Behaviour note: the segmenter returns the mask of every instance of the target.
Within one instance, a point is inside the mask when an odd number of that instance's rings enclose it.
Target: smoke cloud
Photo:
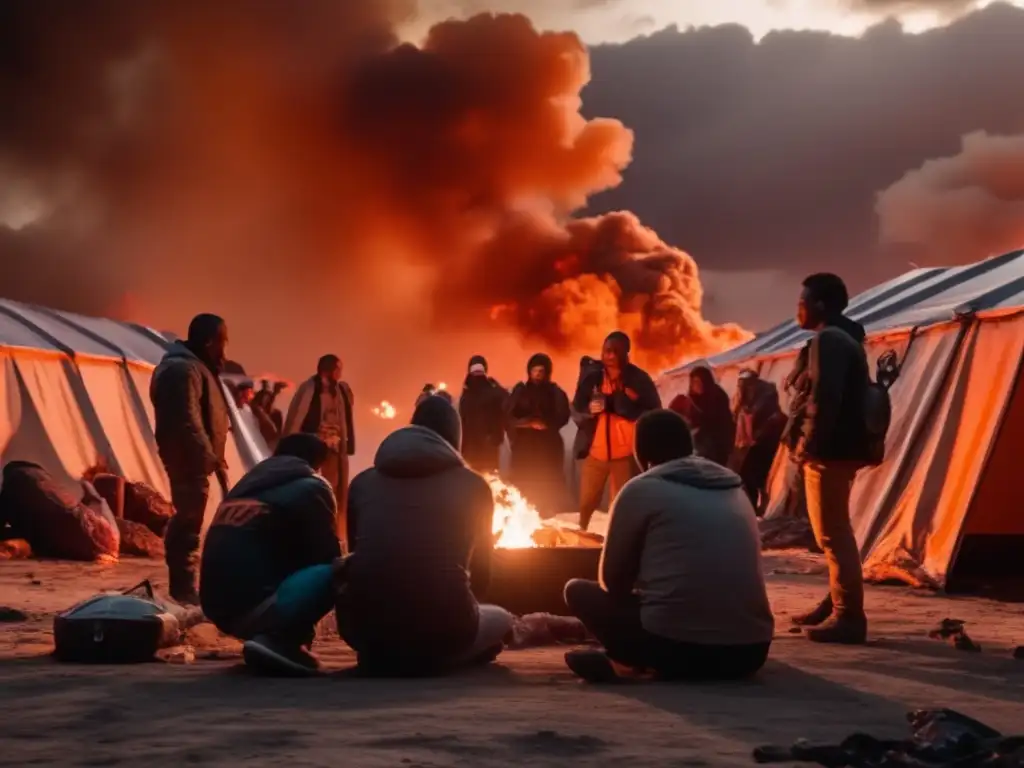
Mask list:
[[[737,326],[713,326],[702,318],[697,264],[628,214],[573,219],[593,194],[617,186],[632,154],[633,134],[617,120],[581,117],[580,92],[591,77],[587,52],[575,34],[539,33],[523,15],[486,15],[434,25],[421,45],[399,44],[395,30],[417,21],[415,4],[401,0],[313,0],[292,6],[269,0],[228,0],[215,4],[175,0],[105,0],[73,5],[55,0],[15,0],[0,5],[0,178],[18,184],[17,201],[2,201],[8,226],[0,229],[0,274],[7,296],[93,313],[121,312],[153,325],[181,329],[195,311],[215,311],[229,318],[234,355],[253,368],[268,365],[299,376],[325,351],[338,350],[352,367],[354,380],[372,383],[420,377],[444,367],[460,376],[469,353],[491,350],[495,370],[518,376],[524,344],[569,354],[594,353],[603,335],[617,326],[633,331],[639,357],[656,365],[713,352],[746,336]],[[415,393],[404,380],[400,393],[381,385],[381,395],[399,402]],[[38,213],[32,222],[14,221],[18,206]],[[42,280],[30,265],[45,264],[49,274]]]

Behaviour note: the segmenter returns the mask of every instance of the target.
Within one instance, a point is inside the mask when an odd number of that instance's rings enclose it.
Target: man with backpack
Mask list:
[[[826,558],[829,573],[830,595],[815,610],[792,619],[796,624],[807,628],[806,633],[811,642],[861,644],[866,640],[867,623],[864,608],[863,576],[859,549],[850,520],[850,496],[857,471],[875,460],[865,407],[872,386],[864,345],[865,333],[863,327],[843,315],[849,300],[845,283],[835,274],[819,273],[805,278],[795,318],[800,327],[815,334],[807,345],[806,363],[794,381],[795,398],[803,407],[791,413],[790,429],[795,439],[794,458],[802,464],[808,515],[814,535]]]

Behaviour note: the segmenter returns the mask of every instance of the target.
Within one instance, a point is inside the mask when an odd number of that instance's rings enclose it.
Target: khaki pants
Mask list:
[[[588,456],[583,462],[580,475],[580,529],[587,530],[593,514],[601,502],[606,486],[610,481],[609,507],[623,486],[640,471],[632,457],[604,461]]]
[[[334,490],[337,504],[337,528],[339,539],[343,545],[343,551],[349,551],[346,545],[348,536],[347,525],[347,508],[349,477],[349,456],[335,451],[329,451],[327,459],[321,469],[321,473]]]
[[[836,616],[859,619],[864,617],[864,596],[862,567],[859,550],[851,523],[849,505],[853,482],[860,465],[852,462],[837,461],[815,462],[805,463],[803,469],[808,516],[817,543],[824,552],[828,568],[830,591]]]

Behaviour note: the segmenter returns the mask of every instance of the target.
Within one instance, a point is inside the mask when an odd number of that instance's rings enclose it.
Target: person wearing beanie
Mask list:
[[[476,355],[470,359],[462,393],[459,402],[459,413],[463,426],[463,456],[471,467],[480,472],[494,472],[498,471],[500,449],[505,437],[504,411],[508,393],[500,384],[488,375],[488,365],[484,356]]]
[[[622,488],[639,470],[633,455],[633,437],[637,420],[646,412],[661,408],[660,396],[650,375],[631,362],[629,356],[631,345],[629,337],[621,331],[614,331],[605,339],[599,366],[595,366],[579,382],[572,403],[575,412],[589,416],[578,423],[583,436],[576,441],[576,457],[583,460],[580,472],[579,523],[582,530],[587,530],[593,514],[602,500],[608,487],[610,505]]]
[[[546,354],[537,353],[530,358],[527,367],[528,378],[513,388],[507,406],[508,430],[511,446],[510,480],[541,512],[555,514],[566,511],[568,494],[565,471],[565,448],[560,431],[570,420],[570,409],[567,394],[551,380],[553,362]]]
[[[348,528],[351,555],[346,564],[346,580],[337,602],[338,631],[357,654],[360,669],[372,675],[407,676],[438,674],[471,664],[488,663],[499,654],[512,627],[513,616],[497,606],[480,605],[478,598],[487,590],[491,565],[494,500],[489,484],[467,466],[459,452],[463,429],[457,412],[445,398],[430,395],[417,406],[410,425],[393,432],[380,444],[372,467],[359,474],[351,483]]]

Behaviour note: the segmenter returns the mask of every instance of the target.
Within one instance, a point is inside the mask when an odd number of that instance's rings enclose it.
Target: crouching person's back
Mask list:
[[[332,489],[317,472],[327,456],[327,446],[313,434],[294,434],[281,440],[274,455],[255,466],[230,492],[219,507],[208,531],[202,555],[200,596],[204,613],[221,631],[246,641],[243,654],[247,665],[271,674],[309,675],[316,672],[319,664],[309,650],[314,638],[316,625],[334,606],[334,570],[339,567],[341,551],[336,528],[336,504]]]
[[[638,423],[635,440],[637,462],[647,471],[627,484],[613,506],[600,566],[600,583],[575,579],[565,587],[568,606],[603,644],[605,652],[581,651],[567,653],[567,664],[580,676],[598,682],[627,671],[650,672],[667,679],[735,679],[755,674],[766,662],[775,626],[765,586],[756,516],[738,475],[693,453],[692,439],[683,418],[670,411],[656,411],[645,415]]]
[[[338,602],[339,631],[357,653],[361,670],[378,675],[416,675],[435,674],[497,657],[511,628],[512,617],[501,608],[479,605],[475,596],[487,588],[492,547],[493,495],[486,481],[467,467],[458,451],[462,431],[455,409],[440,397],[427,397],[416,409],[411,426],[397,430],[380,444],[373,466],[355,478],[350,489],[348,526],[352,552],[346,568],[346,580]]]

